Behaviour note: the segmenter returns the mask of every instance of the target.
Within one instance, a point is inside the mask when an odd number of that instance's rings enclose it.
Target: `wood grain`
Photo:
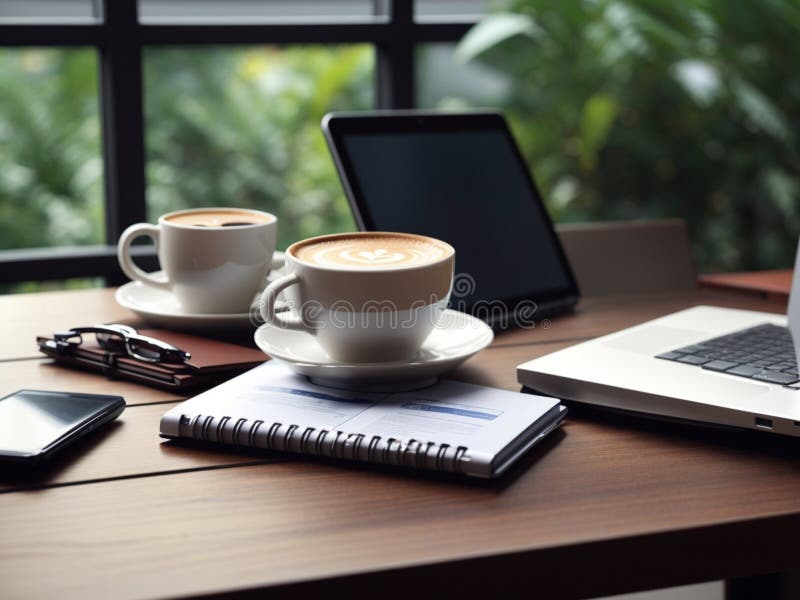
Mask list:
[[[240,464],[286,460],[285,456],[263,452],[230,451],[220,448],[193,447],[189,448],[177,446],[158,437],[160,416],[177,403],[170,403],[128,407],[118,419],[104,428],[81,440],[58,456],[53,458],[52,463],[31,473],[0,468],[0,493],[35,487],[55,486],[126,477],[136,477],[197,469],[216,468]]]
[[[534,585],[542,597],[587,597],[800,566],[800,555],[794,550],[800,529],[800,445],[760,432],[726,432],[649,422],[572,408],[567,423],[498,483],[479,483],[441,476],[297,460],[244,467],[250,456],[161,444],[155,436],[158,418],[170,404],[129,406],[118,425],[78,448],[58,470],[30,481],[3,481],[6,493],[0,493],[0,597],[156,597],[198,595],[269,587],[270,597],[303,593],[364,593],[367,585],[387,596],[444,594],[472,597],[516,595]],[[518,390],[513,370],[519,363],[580,341],[700,303],[779,312],[786,306],[745,295],[702,292],[591,300],[577,314],[553,319],[551,326],[499,334],[494,345],[451,374],[456,379]],[[108,289],[50,295],[2,297],[1,308],[20,322],[6,327],[0,356],[20,358],[35,333],[61,328],[66,323],[121,319]],[[103,378],[48,368],[41,360],[2,364],[0,386],[113,390]],[[124,394],[140,404],[164,395],[134,383]],[[24,491],[22,484],[56,486]],[[41,312],[58,300],[52,316]]]
[[[61,291],[32,294],[0,295],[0,313],[3,317],[0,327],[0,361],[40,357],[35,336],[64,330],[70,327],[100,323],[120,322],[139,327],[147,326],[145,322],[132,312],[118,305],[114,297],[116,289],[90,289],[84,290]],[[242,329],[213,333],[213,338],[254,347],[253,331],[249,326]]]
[[[798,448],[749,437],[706,437],[681,428],[668,431],[587,420],[570,424],[507,479],[495,485],[306,462],[198,472],[0,495],[0,530],[5,533],[0,555],[0,580],[6,598],[66,597],[172,597],[306,582],[360,572],[412,569],[405,579],[392,579],[391,598],[414,587],[413,567],[453,561],[468,561],[445,582],[451,596],[474,597],[469,586],[489,574],[481,565],[481,558],[506,554],[514,559],[516,581],[537,582],[537,590],[556,575],[594,579],[597,590],[626,589],[629,584],[622,578],[609,585],[589,560],[576,565],[571,554],[594,544],[627,540],[615,546],[617,566],[640,563],[636,558],[648,539],[658,539],[658,555],[648,559],[683,564],[682,578],[691,577],[693,566],[683,561],[685,534],[692,529],[717,529],[715,553],[705,559],[719,570],[726,559],[741,569],[740,556],[750,557],[766,544],[755,536],[741,538],[737,524],[781,515],[782,531],[768,527],[771,558],[796,534],[800,480],[797,471]],[[553,568],[553,555],[564,559],[553,573],[541,567]],[[561,580],[561,590],[571,590],[577,583]],[[796,553],[786,552],[782,562],[797,560]],[[490,576],[499,586],[503,568]],[[602,554],[588,553],[600,564],[605,564]]]
[[[744,294],[715,292],[701,289],[691,292],[683,292],[633,295],[629,296],[592,298],[581,302],[575,313],[558,316],[543,321],[537,320],[534,327],[515,329],[496,335],[495,346],[524,343],[548,343],[554,341],[587,339],[603,335],[700,304],[778,313],[786,313],[786,300],[763,300]]]
[[[759,294],[779,300],[788,301],[793,277],[793,269],[776,270],[749,272],[711,274],[703,275],[697,278],[701,286],[724,291],[738,291]]]
[[[138,322],[136,315],[116,303],[113,289],[89,289],[83,290],[46,292],[36,294],[0,295],[0,314],[3,318],[0,324],[0,360],[4,360],[40,356],[36,343],[36,336],[64,330],[71,327],[98,323],[117,322],[133,323]]]
[[[601,335],[701,303],[738,308],[748,308],[773,312],[785,312],[785,301],[764,301],[740,294],[698,290],[691,292],[680,292],[614,297],[594,298],[581,302],[576,313],[543,320],[536,318],[532,327],[512,330],[497,334],[496,345],[547,343],[560,340],[584,339]],[[75,324],[120,321],[128,323],[141,324],[135,315],[116,304],[111,289],[70,291],[0,296],[0,313],[6,317],[0,325],[0,340],[8,340],[0,345],[0,360],[40,357],[35,342],[36,335],[60,330]],[[225,338],[237,343],[252,344],[252,335],[248,332],[234,332]]]
[[[447,376],[450,378],[474,384],[500,388],[512,391],[519,391],[521,387],[516,378],[516,368],[519,364],[567,347],[580,341],[568,341],[537,344],[490,347],[467,361]]]

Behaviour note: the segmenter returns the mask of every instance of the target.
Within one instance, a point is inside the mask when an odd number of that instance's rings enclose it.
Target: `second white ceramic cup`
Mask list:
[[[222,208],[201,208],[168,213],[159,217],[158,224],[140,223],[128,227],[122,234],[118,243],[118,259],[123,272],[132,279],[160,289],[171,291],[186,312],[200,314],[228,314],[248,312],[255,295],[263,286],[271,267],[276,244],[277,217],[267,212],[244,209]],[[234,211],[257,217],[254,223],[232,227],[190,225],[169,220],[173,216],[194,213],[208,213],[216,210],[228,213]],[[131,261],[130,246],[134,239],[141,236],[151,237],[156,247],[163,273],[156,275],[144,271]]]

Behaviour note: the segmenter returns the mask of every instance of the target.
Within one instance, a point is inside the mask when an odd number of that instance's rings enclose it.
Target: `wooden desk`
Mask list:
[[[157,437],[159,416],[178,400],[171,394],[62,369],[36,357],[34,335],[77,324],[134,318],[115,305],[109,289],[0,298],[3,318],[0,333],[0,391],[4,394],[22,387],[123,393],[130,404],[117,423],[72,450],[48,471],[25,479],[0,473],[0,598],[178,597],[239,592],[254,597],[332,592],[413,597],[439,595],[468,598],[532,595],[545,598],[586,597],[784,570],[800,564],[796,545],[800,535],[800,446],[794,441],[756,433],[723,433],[680,426],[667,426],[593,413],[573,413],[564,426],[501,481],[491,483],[357,466],[306,461],[277,454],[224,453],[211,449],[185,448]],[[459,379],[518,390],[513,369],[518,363],[591,337],[699,303],[782,312],[782,304],[740,295],[701,291],[686,294],[602,299],[585,303],[577,314],[553,320],[551,326],[500,334],[493,345],[453,374]]]
[[[793,269],[773,270],[732,273],[709,274],[698,276],[698,282],[703,287],[726,291],[740,291],[760,295],[765,298],[769,297],[773,300],[787,302],[790,293],[793,275]]]

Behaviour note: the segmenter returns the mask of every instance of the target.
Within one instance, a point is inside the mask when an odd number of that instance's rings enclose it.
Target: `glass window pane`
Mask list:
[[[352,230],[355,226],[320,128],[320,120],[328,111],[368,109],[373,106],[374,51],[370,45],[305,46],[281,46],[148,49],[145,54],[145,91],[148,189],[147,204],[150,221],[171,210],[207,206],[234,206],[261,209],[278,215],[280,249],[297,239],[329,232]]]
[[[380,17],[384,14],[383,3],[372,0],[339,0],[335,2],[328,0],[234,0],[223,2],[216,0],[139,0],[139,13],[141,22],[213,22],[220,23],[285,22],[331,21],[344,20],[349,22],[358,21],[370,21]]]
[[[415,20],[419,22],[434,21],[461,20],[467,20],[476,19],[482,15],[486,14],[492,2],[491,0],[414,0]]]
[[[98,22],[101,18],[101,13],[99,0],[0,0],[0,23],[44,23],[48,22],[74,24]]]
[[[96,50],[90,49],[7,49],[0,49],[0,249],[96,244],[104,242],[103,168],[101,150]]]
[[[501,106],[505,104],[512,86],[512,81],[505,73],[476,62],[465,63],[457,59],[455,53],[455,43],[438,43],[419,46],[417,52],[417,71],[416,75],[417,105],[421,108],[465,108]]]

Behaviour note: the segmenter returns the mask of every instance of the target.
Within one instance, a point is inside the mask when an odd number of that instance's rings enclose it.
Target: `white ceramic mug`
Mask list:
[[[347,363],[409,360],[415,356],[447,306],[452,286],[455,252],[449,244],[433,238],[390,232],[357,232],[316,237],[293,244],[286,251],[286,275],[270,284],[261,295],[261,314],[267,324],[287,329],[304,331],[313,335],[332,359]],[[373,238],[383,236],[433,244],[441,249],[441,256],[429,262],[403,267],[378,266],[366,270],[338,265],[320,265],[298,258],[298,250],[320,242],[345,240],[360,236]],[[292,312],[276,313],[276,298],[282,292]]]
[[[247,313],[255,295],[263,286],[272,264],[277,232],[277,218],[272,214],[256,210],[215,207],[171,212],[160,217],[157,225],[141,223],[130,226],[122,234],[118,243],[118,259],[123,272],[132,279],[153,287],[170,291],[174,294],[184,310],[190,313],[205,314]],[[157,274],[145,272],[131,261],[130,246],[134,239],[141,236],[151,237],[156,247],[163,273]],[[232,227],[211,218],[208,225],[190,224],[194,220],[202,220],[206,215],[217,214],[229,216],[240,215],[240,219],[228,220]]]

